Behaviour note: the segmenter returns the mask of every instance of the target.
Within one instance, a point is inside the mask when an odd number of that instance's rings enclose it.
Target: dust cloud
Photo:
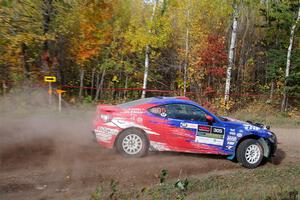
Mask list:
[[[169,179],[174,179],[196,175],[218,174],[241,169],[239,165],[219,156],[162,152],[162,153],[151,152],[145,158],[125,158],[110,149],[106,149],[97,144],[93,139],[91,131],[96,106],[84,106],[79,107],[64,105],[61,114],[57,110],[57,103],[54,96],[52,106],[48,106],[48,95],[46,89],[33,89],[23,88],[16,89],[0,99],[0,199],[20,199],[24,200],[39,199],[88,199],[97,186],[109,186],[111,180],[117,180],[120,184],[120,188],[125,188],[127,192],[136,190],[143,187],[159,183],[159,174],[162,169],[169,169]],[[280,164],[296,160],[299,154],[299,143],[298,130],[285,130],[278,130],[279,138],[283,143],[279,147],[286,151],[286,158]]]
[[[5,169],[23,166],[47,165],[48,161],[52,159],[63,152],[70,156],[80,149],[80,146],[88,145],[91,141],[92,120],[95,112],[94,107],[90,106],[85,108],[75,109],[64,104],[63,110],[60,114],[57,110],[57,97],[53,94],[52,101],[52,105],[49,106],[47,89],[34,89],[25,87],[16,89],[1,99],[0,104],[0,167]]]

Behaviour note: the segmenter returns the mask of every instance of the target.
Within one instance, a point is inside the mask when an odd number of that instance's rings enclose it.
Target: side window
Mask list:
[[[163,105],[161,106],[157,106],[149,109],[149,112],[157,116],[164,117],[168,117],[167,115],[167,111],[165,106]]]
[[[206,116],[205,112],[195,106],[186,104],[168,104],[167,106],[166,104],[167,116],[170,118],[185,120],[198,121],[204,121],[205,123],[206,119],[205,116]]]

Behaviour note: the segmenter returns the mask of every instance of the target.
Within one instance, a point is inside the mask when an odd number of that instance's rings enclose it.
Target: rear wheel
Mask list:
[[[262,162],[264,154],[263,153],[263,149],[259,142],[257,140],[253,139],[247,139],[245,140],[239,144],[237,151],[237,158],[238,162],[242,164],[244,167],[249,168],[256,168]]]
[[[141,131],[134,129],[128,129],[121,133],[121,134],[117,139],[117,141],[116,145],[117,151],[126,156],[135,157],[141,157],[146,155],[148,151],[149,147],[149,144],[148,139],[145,134],[144,135]]]

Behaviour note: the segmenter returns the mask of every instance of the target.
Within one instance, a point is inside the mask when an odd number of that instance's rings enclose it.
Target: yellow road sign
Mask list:
[[[58,89],[58,90],[55,91],[59,94],[63,94],[62,93],[66,92],[66,91]]]
[[[44,76],[44,82],[56,82],[56,77],[54,76]]]

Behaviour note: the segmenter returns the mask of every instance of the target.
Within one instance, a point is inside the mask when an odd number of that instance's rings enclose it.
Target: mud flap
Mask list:
[[[228,161],[229,160],[233,160],[235,157],[235,152],[234,154],[227,156]]]
[[[261,145],[262,145],[264,154],[264,157],[268,158],[270,155],[270,148],[268,144],[265,140],[264,138],[261,138],[258,140]]]

